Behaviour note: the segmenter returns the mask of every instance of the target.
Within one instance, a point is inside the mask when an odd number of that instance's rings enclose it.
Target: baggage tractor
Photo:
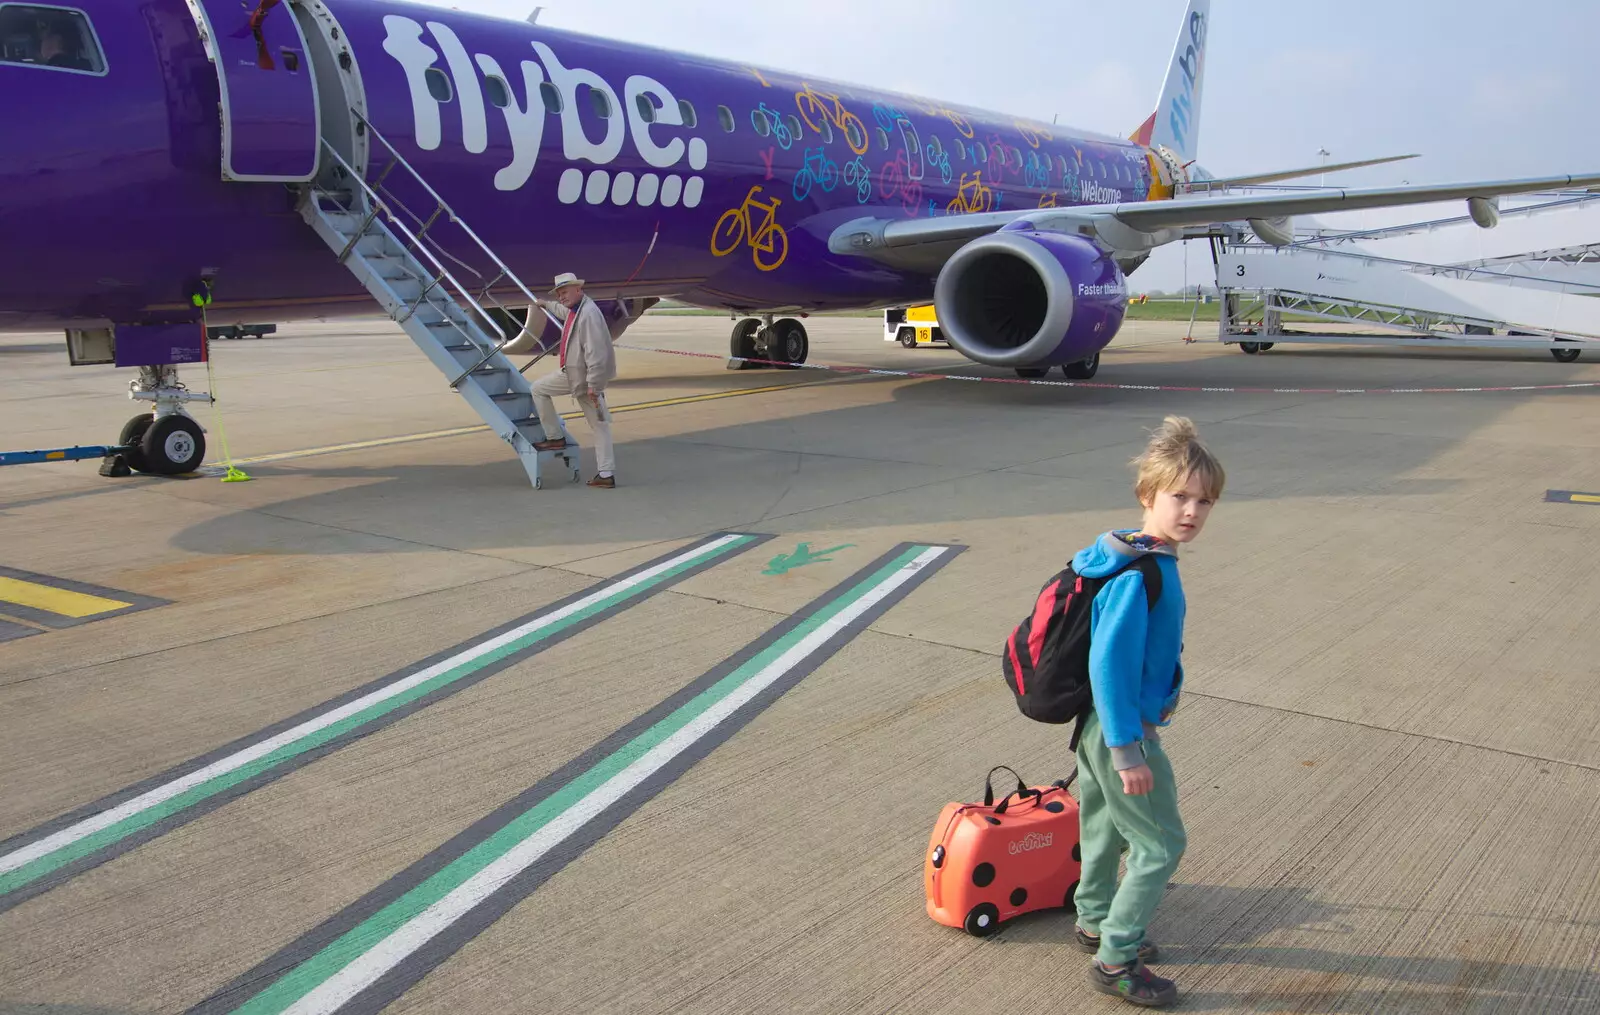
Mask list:
[[[997,771],[1016,772],[999,765],[986,776],[984,803],[949,803],[941,812],[930,838],[924,873],[927,914],[937,922],[982,937],[993,933],[1007,920],[1034,910],[1072,906],[1081,868],[1078,803],[1067,790],[1076,774],[1047,786],[1029,788],[1018,775],[1017,788],[995,804],[991,779]]]

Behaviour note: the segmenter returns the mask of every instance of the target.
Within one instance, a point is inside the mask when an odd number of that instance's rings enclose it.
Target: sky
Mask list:
[[[1324,148],[1333,162],[1416,152],[1420,159],[1328,175],[1328,186],[1364,187],[1600,172],[1600,139],[1592,106],[1595,54],[1600,48],[1600,4],[1590,0],[1341,0],[1336,4],[1286,0],[1213,0],[1198,161],[1218,177],[1319,164]],[[542,4],[541,25],[875,86],[1127,137],[1153,110],[1187,0],[804,0],[556,0]],[[1209,252],[1201,242],[1162,249],[1129,280],[1135,291],[1211,281]],[[452,0],[453,8],[524,20],[536,5],[524,0]],[[1336,224],[1409,221],[1429,215],[1408,209],[1324,220]]]

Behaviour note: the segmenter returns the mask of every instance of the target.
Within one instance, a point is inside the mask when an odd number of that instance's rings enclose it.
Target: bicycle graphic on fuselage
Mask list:
[[[753,263],[761,271],[771,271],[781,266],[786,259],[789,247],[786,231],[776,222],[776,212],[782,200],[774,197],[765,202],[756,199],[756,195],[762,192],[762,185],[752,187],[740,207],[728,210],[718,220],[711,239],[711,251],[718,258],[733,253],[743,241],[751,247]],[[752,209],[763,213],[758,222],[752,218]]]

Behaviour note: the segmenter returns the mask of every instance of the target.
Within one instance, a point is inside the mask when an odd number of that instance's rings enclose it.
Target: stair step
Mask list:
[[[502,336],[495,321],[462,302],[434,276],[438,269],[425,263],[426,254],[408,249],[384,215],[372,215],[369,199],[359,185],[316,187],[297,211],[353,275],[446,376],[460,395],[464,396],[492,431],[510,437],[517,457],[535,487],[541,486],[540,463],[570,476],[572,461],[560,466],[545,454],[533,454],[522,441],[539,442],[544,436],[526,377],[502,356],[494,354]],[[427,185],[408,165],[411,175]]]

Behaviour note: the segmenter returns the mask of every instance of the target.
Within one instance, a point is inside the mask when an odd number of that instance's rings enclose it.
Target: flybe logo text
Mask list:
[[[569,163],[586,161],[602,167],[616,160],[629,138],[644,163],[658,169],[671,169],[687,158],[691,171],[704,170],[709,155],[703,138],[672,136],[688,132],[677,97],[663,83],[644,75],[629,75],[620,93],[594,70],[566,66],[548,44],[531,41],[534,58],[520,60],[520,82],[505,72],[496,57],[481,53],[469,55],[456,33],[446,23],[427,21],[426,30],[434,45],[424,40],[424,26],[408,16],[386,15],[384,48],[405,70],[414,114],[416,145],[425,150],[436,150],[442,142],[441,102],[434,89],[445,82],[436,66],[442,54],[462,122],[463,144],[469,153],[482,154],[489,146],[483,82],[494,78],[505,91],[502,112],[511,141],[512,161],[496,173],[494,184],[499,191],[517,191],[529,181],[538,159],[548,115],[558,107],[564,159]],[[603,98],[611,111],[598,138],[589,136],[579,116],[579,86]],[[685,205],[697,204],[702,182],[696,177],[686,185],[674,174],[664,184],[648,173],[636,190],[642,202],[646,179],[657,183],[664,203],[668,192],[682,192]],[[576,200],[583,187],[583,171],[568,168],[561,181],[562,200]],[[603,189],[615,197],[608,173],[591,172],[587,192]],[[648,121],[639,115],[641,96],[656,112]],[[629,195],[635,194],[631,173],[627,175]],[[596,188],[602,176],[607,187]]]
[[[1207,27],[1205,14],[1195,10],[1191,15],[1189,22],[1189,39],[1185,49],[1177,63],[1183,75],[1179,91],[1172,100],[1169,123],[1173,137],[1181,152],[1187,152],[1188,136],[1194,116],[1195,96],[1198,80],[1204,64],[1204,45]]]

